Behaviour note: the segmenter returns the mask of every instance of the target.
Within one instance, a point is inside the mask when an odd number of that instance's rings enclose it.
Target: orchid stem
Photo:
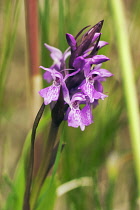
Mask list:
[[[27,180],[26,184],[26,188],[24,196],[24,199],[23,210],[30,210],[30,203],[29,205],[30,199],[30,192],[32,180],[33,169],[34,163],[34,147],[36,132],[36,130],[38,126],[40,120],[44,111],[45,107],[44,103],[43,103],[39,111],[38,112],[33,125],[31,139],[31,143],[30,156],[28,168],[27,172],[28,172]]]
[[[57,102],[52,110],[51,114],[52,116],[52,121],[50,127],[48,138],[44,146],[43,157],[38,173],[36,178],[35,179],[33,187],[32,186],[31,203],[32,208],[33,210],[35,206],[42,186],[47,175],[49,166],[50,166],[51,159],[53,151],[56,141],[59,128],[60,125],[63,120],[64,116],[64,105],[62,89],[61,88],[59,98]]]
[[[60,126],[56,126],[52,121],[51,124],[50,129],[47,141],[45,147],[44,145],[43,159],[41,164],[40,167],[39,171],[36,178],[32,189],[31,202],[31,204],[33,210],[35,205],[40,192],[40,190],[44,181],[46,177],[46,173],[48,170],[48,168],[50,161],[53,149],[55,144],[58,131],[59,127]]]

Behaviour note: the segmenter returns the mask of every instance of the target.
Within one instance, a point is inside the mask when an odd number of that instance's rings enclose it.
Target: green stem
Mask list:
[[[63,52],[65,48],[64,37],[63,37],[65,33],[64,32],[64,9],[63,0],[59,0],[58,3],[59,1],[59,29],[58,33],[59,37],[59,47]]]
[[[39,206],[42,201],[48,197],[48,192],[49,194],[49,198],[50,196],[50,195],[52,192],[51,193],[51,188],[53,184],[56,172],[57,172],[57,170],[60,158],[61,153],[65,145],[64,143],[63,145],[63,135],[62,133],[60,140],[57,144],[56,148],[55,155],[53,162],[53,168],[51,178],[48,184],[44,193],[42,193],[44,194],[40,196],[36,203],[35,208],[36,209],[38,209]],[[48,209],[49,207],[49,202],[48,204]]]
[[[109,185],[106,192],[106,196],[105,201],[106,205],[105,206],[105,210],[112,210],[113,208],[113,200],[114,196],[115,184],[115,179],[110,179],[109,181]]]
[[[28,174],[26,184],[26,188],[24,196],[23,210],[29,210],[30,208],[30,192],[32,180],[33,169],[34,161],[34,147],[36,132],[36,130],[38,126],[40,120],[44,111],[45,107],[44,103],[43,103],[39,111],[38,112],[34,122],[32,130],[31,143],[30,156],[28,168]]]
[[[64,116],[64,103],[62,89],[60,91],[60,94],[57,102],[52,110],[51,114],[52,116],[52,120],[51,124],[47,141],[45,142],[43,154],[42,159],[43,157],[41,164],[36,178],[35,179],[34,184],[32,188],[31,201],[31,205],[34,210],[34,208],[42,186],[47,175],[48,169],[50,165],[51,160],[54,146],[55,145],[58,132],[59,128],[60,125],[63,120]]]
[[[118,50],[119,55],[121,64],[124,89],[125,97],[127,108],[129,124],[131,140],[133,154],[134,160],[135,168],[138,184],[138,195],[140,198],[140,122],[138,104],[138,99],[135,86],[134,75],[132,59],[130,51],[132,51],[130,49],[128,33],[126,26],[126,23],[124,14],[123,1],[119,0],[111,0],[109,1],[111,6],[114,24],[114,26],[116,30],[116,34]]]
[[[52,153],[56,139],[59,127],[60,126],[56,126],[52,121],[50,128],[48,138],[45,146],[44,147],[43,158],[39,171],[35,180],[34,183],[32,190],[31,200],[31,204],[32,208],[30,209],[34,209],[34,207],[35,205],[40,192],[40,190],[46,176],[46,172],[49,165]]]
[[[13,5],[12,1],[7,0],[5,1],[4,2],[4,14],[3,21],[4,19],[3,31],[2,35],[3,34],[1,42],[1,46],[0,53],[1,51],[0,66],[0,106],[4,105],[3,104],[3,99],[5,90],[5,86],[7,78],[11,68],[8,68],[8,66],[12,57],[16,37],[17,33],[17,28],[19,19],[21,2],[20,0],[16,0],[16,1]]]

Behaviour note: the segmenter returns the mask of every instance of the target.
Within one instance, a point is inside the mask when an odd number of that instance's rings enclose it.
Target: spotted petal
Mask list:
[[[60,86],[50,85],[52,86],[50,86],[39,91],[40,96],[44,98],[44,104],[47,105],[53,101],[57,101],[59,96],[60,90]]]
[[[93,124],[93,118],[90,105],[88,103],[81,111],[82,120],[83,124],[87,126],[91,124],[92,122]]]
[[[82,121],[81,110],[79,109],[71,109],[70,113],[69,111],[68,120],[68,126],[75,127],[76,128],[80,126],[81,130],[83,131],[85,128],[85,126]]]
[[[108,96],[102,93],[97,91],[94,87],[94,85],[88,82],[85,82],[84,84],[80,86],[80,88],[84,94],[88,96],[90,100],[90,103],[93,103],[95,99],[100,99],[104,100],[105,96],[106,97]]]

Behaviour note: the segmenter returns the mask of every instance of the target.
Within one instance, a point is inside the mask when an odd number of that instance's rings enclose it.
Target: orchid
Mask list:
[[[101,21],[92,27],[85,33],[81,36],[83,32],[88,26],[82,29],[75,37],[71,34],[67,33],[66,38],[69,48],[63,53],[58,49],[49,45],[45,44],[45,47],[50,51],[50,55],[53,61],[52,67],[48,68],[41,66],[39,67],[46,71],[44,75],[44,79],[51,83],[52,80],[52,85],[43,89],[39,91],[40,96],[44,98],[44,104],[46,105],[58,102],[58,109],[60,109],[64,116],[63,119],[68,121],[68,126],[75,127],[75,128],[80,127],[82,131],[86,128],[84,127],[93,123],[92,108],[98,104],[99,99],[103,100],[108,96],[103,93],[103,87],[102,82],[108,77],[114,75],[107,70],[102,68],[102,63],[107,61],[110,59],[104,55],[98,55],[99,48],[100,49],[108,44],[108,43],[104,41],[100,41],[101,33],[101,29],[104,21]],[[66,61],[69,56],[69,64],[67,67]],[[61,105],[59,107],[59,101],[61,101]],[[59,93],[62,89],[62,94]],[[50,107],[54,107],[54,105]]]

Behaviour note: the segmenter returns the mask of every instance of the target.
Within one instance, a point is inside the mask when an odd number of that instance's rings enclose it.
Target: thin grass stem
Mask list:
[[[41,103],[41,99],[37,93],[37,91],[41,89],[42,84],[41,83],[41,78],[39,68],[39,45],[38,24],[38,1],[36,0],[25,0],[25,7],[26,21],[26,25],[27,43],[28,56],[29,72],[30,82],[31,88],[31,92],[33,108],[33,119],[36,114],[39,108]]]
[[[134,77],[134,69],[131,55],[131,51],[129,41],[128,33],[126,25],[125,12],[124,8],[123,1],[119,0],[118,1],[114,0],[109,0],[112,11],[114,26],[116,30],[116,36],[117,40],[116,40],[118,48],[118,52],[121,64],[123,82],[125,98],[126,102],[127,110],[131,140],[135,168],[138,185],[138,195],[140,199],[140,122],[138,104],[138,99],[137,94]]]

